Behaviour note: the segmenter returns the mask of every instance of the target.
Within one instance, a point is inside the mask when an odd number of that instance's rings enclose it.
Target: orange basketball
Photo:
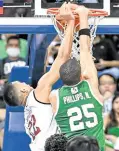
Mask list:
[[[68,23],[64,20],[60,18],[61,19],[57,18],[60,17],[56,15],[57,25],[58,28],[62,31],[64,31],[64,28],[66,31],[67,24]],[[75,17],[75,31],[79,31],[80,30],[79,17]]]
[[[55,15],[55,20],[56,18],[57,23],[56,23],[58,28],[62,31],[64,31],[64,28],[66,31],[67,23],[65,19],[64,21],[64,18],[60,16],[60,10],[59,12],[60,8],[50,8],[47,10],[47,14],[50,14]],[[80,22],[79,15],[74,13],[74,10],[78,7],[80,7],[76,4],[71,4],[71,9],[73,14],[75,18],[75,31],[79,31],[80,29]],[[108,16],[108,13],[106,11],[100,10],[90,9],[89,17],[90,16],[94,17],[99,16]]]

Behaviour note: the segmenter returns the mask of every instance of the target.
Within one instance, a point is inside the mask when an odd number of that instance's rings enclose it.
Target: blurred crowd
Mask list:
[[[5,107],[6,109],[6,105],[3,100],[3,94],[4,84],[8,81],[11,71],[14,66],[24,66],[26,65],[27,49],[27,35],[23,35],[9,34],[3,34],[1,35],[0,36],[0,148],[1,148],[3,140],[4,128],[5,114],[6,112]]]
[[[119,36],[117,35],[102,35],[96,37],[93,44],[93,55],[95,58],[95,65],[98,71],[99,85],[99,89],[105,100],[103,109],[104,121],[105,135],[107,150],[105,151],[114,151],[115,144],[119,137],[119,82]],[[26,64],[27,50],[27,35],[6,34],[2,34],[1,36],[0,34],[0,146],[2,147],[3,136],[4,132],[5,110],[5,104],[3,100],[2,95],[5,83],[8,79],[11,71],[14,66],[25,66]],[[76,151],[80,148],[83,151],[82,147],[85,143],[92,144],[92,148],[96,148],[95,149],[94,151],[99,151],[97,141],[92,138],[82,137],[78,138],[74,138],[73,143],[74,141],[73,147],[71,141],[67,142],[66,138],[63,137],[65,136],[59,135],[54,135],[46,141],[46,151],[50,151],[50,147],[52,147],[52,145],[62,147],[64,148],[59,151],[65,151],[67,147],[69,151]],[[53,41],[48,48],[46,60],[46,66],[51,66],[55,59],[57,55],[59,47],[61,43],[60,38],[59,40],[58,35]],[[90,151],[88,145],[87,150],[85,147],[85,151]],[[78,144],[78,149],[76,148],[72,148]],[[58,145],[54,144],[56,140],[58,143]],[[64,143],[64,146],[60,145],[60,140],[63,145]],[[119,146],[115,149],[119,150]],[[83,142],[82,146],[81,146],[79,145]],[[52,140],[54,139],[55,141]]]

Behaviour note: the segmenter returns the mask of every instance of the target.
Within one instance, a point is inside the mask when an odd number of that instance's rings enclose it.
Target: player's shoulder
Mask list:
[[[50,94],[50,97],[57,96],[59,91],[59,89],[54,89],[56,90],[52,90]]]
[[[57,90],[52,90],[49,96],[49,100],[51,101],[55,101],[59,96],[59,89],[55,89]]]

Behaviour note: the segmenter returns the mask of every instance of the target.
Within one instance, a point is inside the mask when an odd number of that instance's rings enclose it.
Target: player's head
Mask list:
[[[81,72],[80,63],[74,58],[72,59],[70,59],[63,64],[60,69],[60,77],[65,85],[73,85],[77,84],[80,80]]]
[[[67,144],[66,151],[99,151],[99,146],[97,140],[91,137],[79,136],[75,137],[73,139],[69,140]]]
[[[116,81],[117,83],[116,79],[111,75],[109,74],[105,74],[99,77],[99,89],[102,95],[104,95],[106,91],[110,91],[113,95],[116,90]]]
[[[63,134],[56,134],[54,135],[53,135],[46,140],[45,145],[45,151],[66,151],[66,147],[67,139]]]
[[[26,97],[27,97],[29,93],[33,88],[28,85],[27,84],[16,81],[16,82],[9,83],[5,84],[4,92],[3,96],[6,103],[11,106],[15,106],[22,105],[24,106],[26,101]]]

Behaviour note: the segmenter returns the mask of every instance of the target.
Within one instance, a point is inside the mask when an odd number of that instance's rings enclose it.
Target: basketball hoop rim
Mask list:
[[[98,25],[100,20],[104,18],[106,16],[108,16],[108,12],[107,12],[103,10],[93,9],[89,9],[88,21],[90,33],[90,52],[94,60],[92,48],[93,46],[93,41],[96,36],[96,32],[97,28]],[[50,15],[55,28],[61,40],[63,40],[63,38],[64,38],[67,27],[67,20],[64,19],[63,16],[60,11],[60,8],[50,8],[48,9],[47,10],[47,14]],[[80,29],[80,18],[78,13],[75,13],[75,9],[78,7],[75,6],[71,8],[72,13],[73,13],[75,19],[74,22],[74,27],[75,25],[73,38],[72,53],[72,57],[77,58],[75,59],[79,60],[79,57],[78,57],[80,53],[80,45],[79,41],[80,41],[78,32]]]
[[[89,16],[93,17],[104,16],[108,16],[108,12],[107,12],[103,10],[93,9],[89,9],[91,13],[89,13]],[[51,8],[47,9],[47,14],[50,14],[51,16],[51,14],[56,16],[59,15],[59,9],[61,8]],[[79,15],[73,12],[75,10],[73,9],[72,8],[73,15],[74,13],[75,18],[79,17]]]

